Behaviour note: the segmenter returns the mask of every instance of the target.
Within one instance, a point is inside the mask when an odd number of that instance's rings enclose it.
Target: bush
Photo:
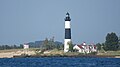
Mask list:
[[[87,54],[91,55],[96,55],[98,53],[96,52],[92,52]]]

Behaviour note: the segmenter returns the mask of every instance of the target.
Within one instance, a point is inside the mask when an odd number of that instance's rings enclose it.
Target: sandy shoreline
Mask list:
[[[24,56],[20,55],[18,56],[14,56],[14,58],[29,58],[27,57],[32,58],[39,58],[43,57],[41,58],[48,57],[71,57],[84,58],[82,57],[89,58],[120,58],[120,56],[110,56],[98,55],[75,55],[71,56],[67,55],[26,55]]]
[[[1,52],[0,50],[0,58],[13,58],[13,56],[20,56],[22,54],[34,55],[36,53],[33,51],[29,51],[23,50],[19,50],[15,51],[17,50],[13,51],[15,50],[11,51],[6,51],[2,50]]]
[[[36,55],[35,51],[33,50],[27,50],[19,49],[15,49],[13,50],[0,50],[0,58],[11,58],[15,57],[15,56],[19,58],[19,57],[23,57],[20,55],[25,54],[26,54],[30,57],[100,57],[113,58],[120,58],[119,54],[118,56],[116,55],[71,55],[73,54],[69,55],[63,55],[65,54],[61,51],[47,51],[43,53],[45,54],[40,55]]]

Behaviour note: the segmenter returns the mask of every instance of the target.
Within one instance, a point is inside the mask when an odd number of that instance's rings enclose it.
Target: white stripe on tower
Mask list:
[[[69,47],[68,42],[72,41],[71,40],[71,32],[70,23],[71,19],[70,18],[69,13],[66,14],[65,23],[65,33],[64,46],[64,52],[68,52],[69,51]]]
[[[65,29],[68,28],[70,28],[70,21],[65,21]]]

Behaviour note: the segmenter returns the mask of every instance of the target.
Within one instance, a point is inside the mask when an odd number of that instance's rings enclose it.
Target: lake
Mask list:
[[[43,58],[1,58],[0,61],[0,67],[120,67],[120,59],[118,58],[95,58],[81,57],[45,57]]]

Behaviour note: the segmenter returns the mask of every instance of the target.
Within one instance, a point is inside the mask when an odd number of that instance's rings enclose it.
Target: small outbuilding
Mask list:
[[[29,47],[30,46],[26,43],[24,43],[23,47],[24,49],[28,49]]]

